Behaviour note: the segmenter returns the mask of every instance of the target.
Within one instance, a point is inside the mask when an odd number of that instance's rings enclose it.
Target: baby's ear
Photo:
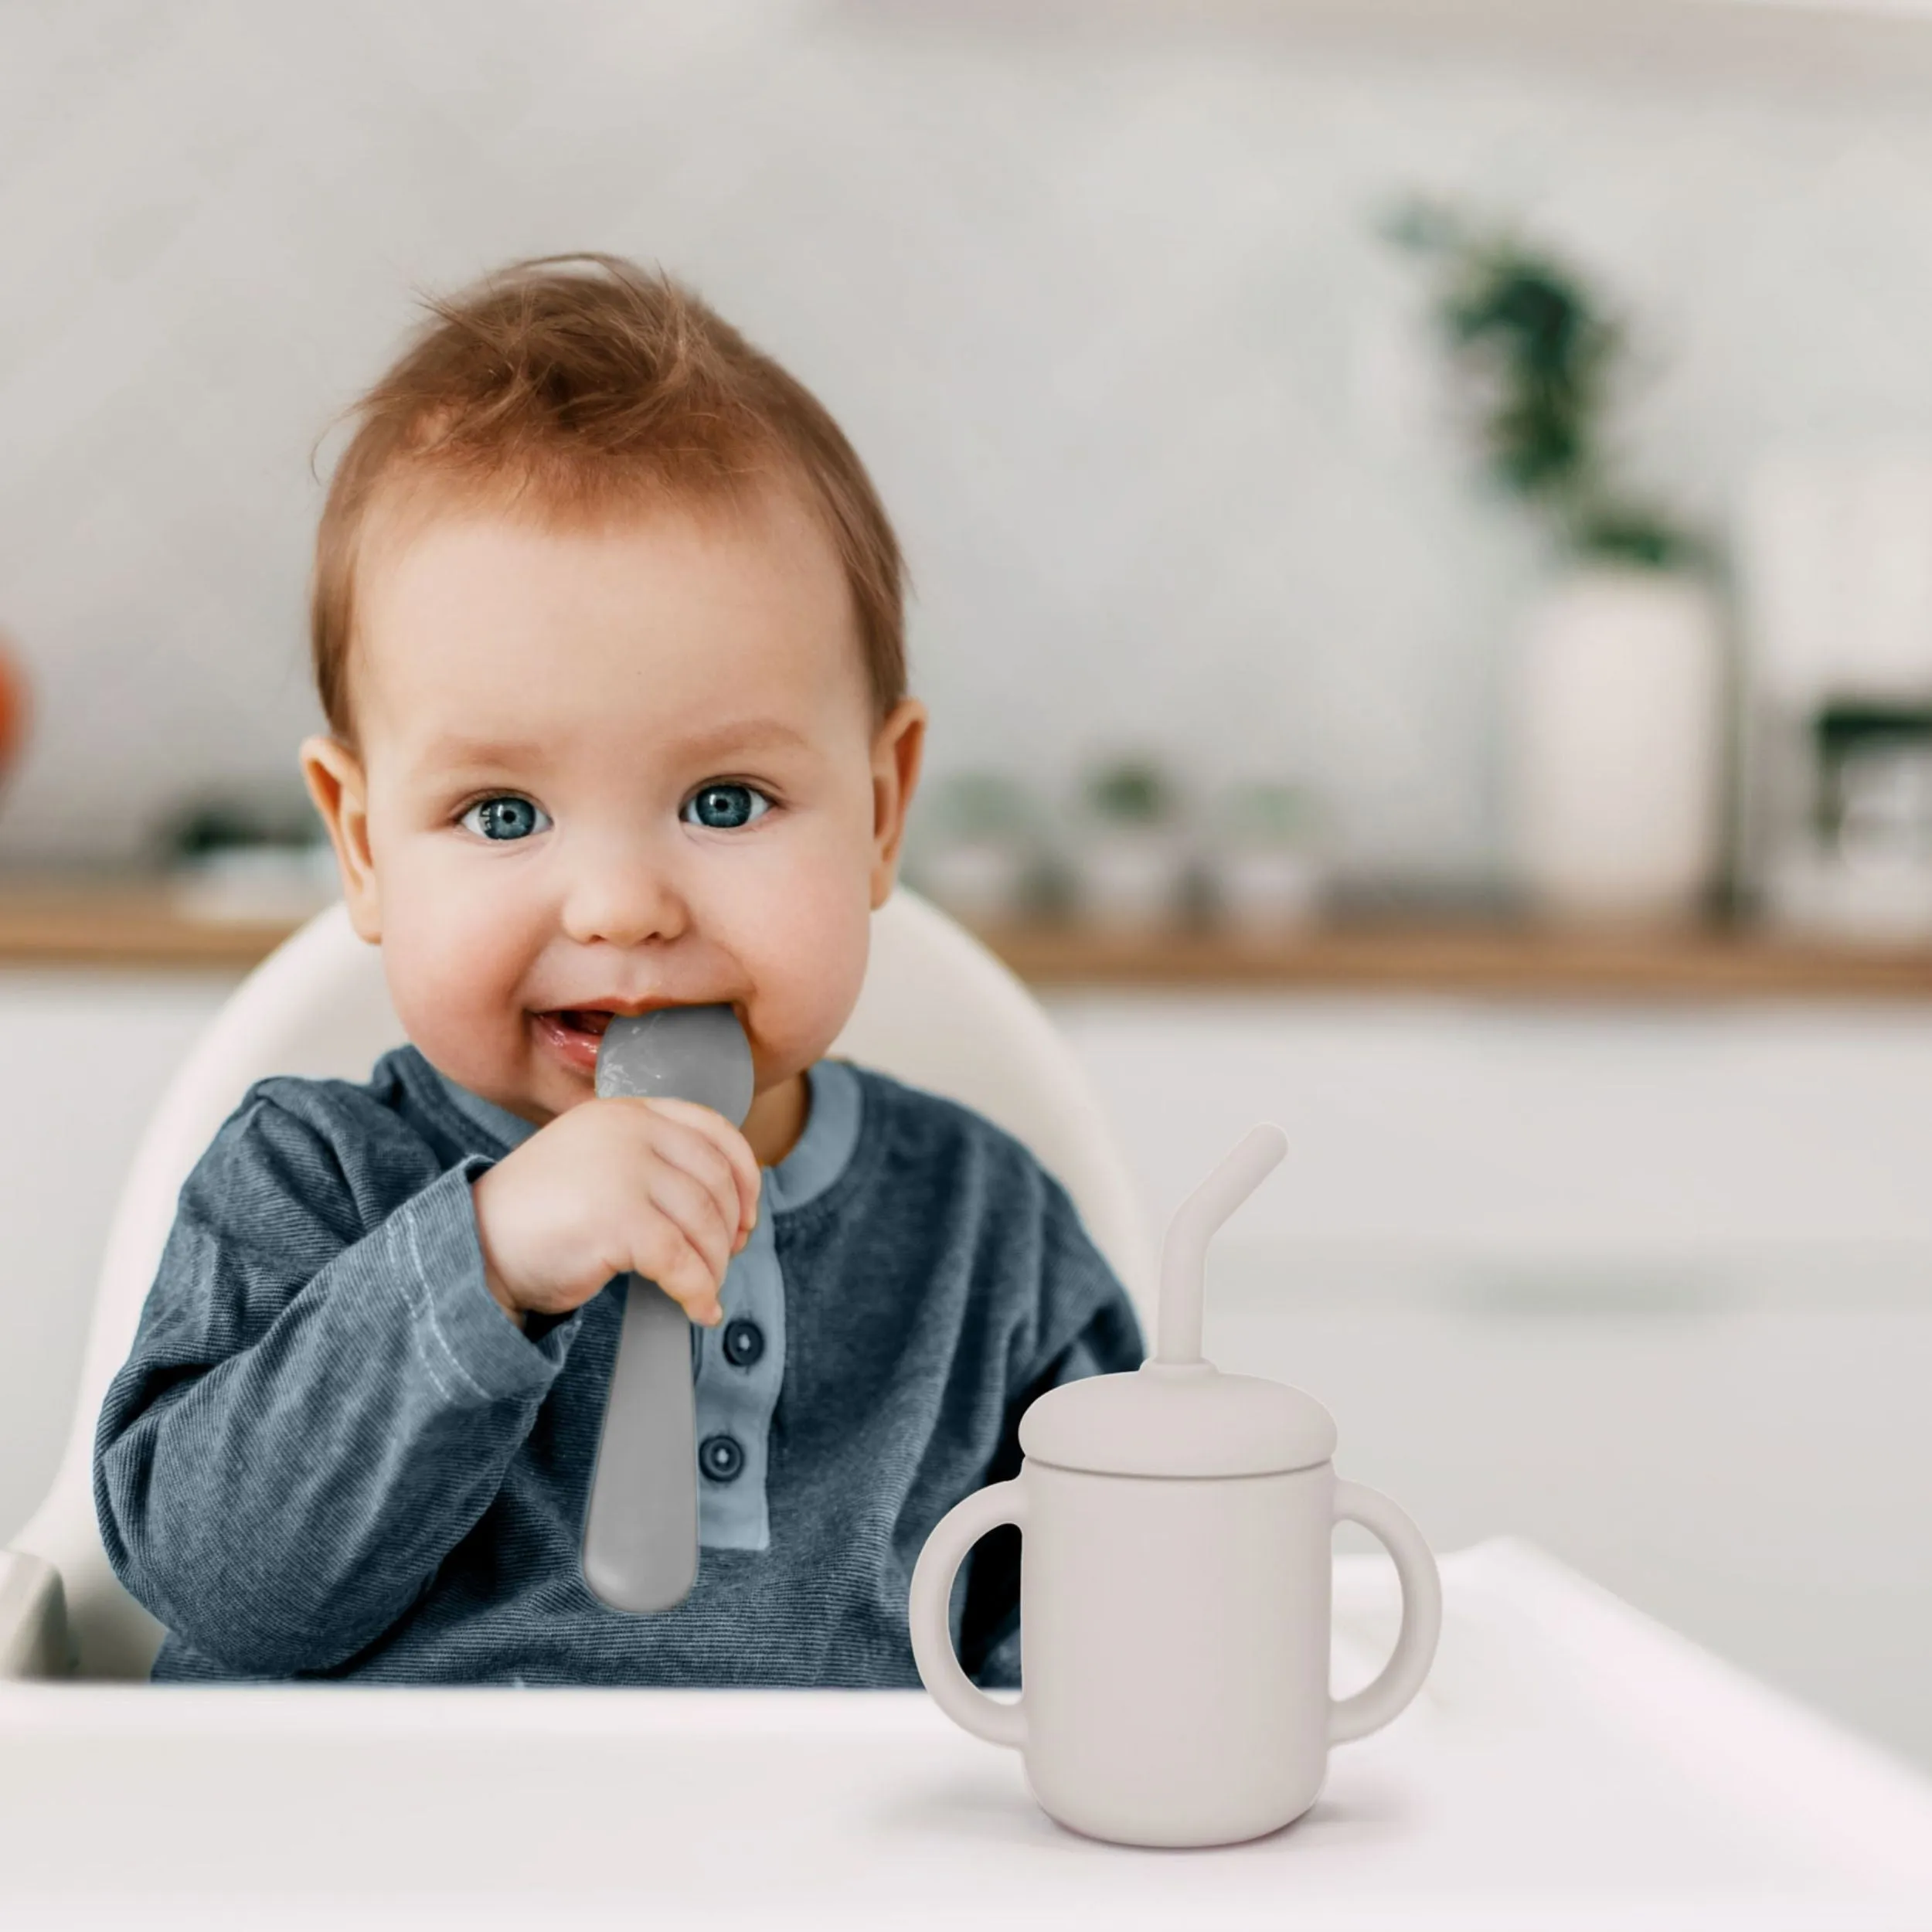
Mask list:
[[[352,750],[332,736],[318,735],[306,739],[301,748],[301,764],[308,791],[328,830],[337,860],[345,900],[354,930],[366,942],[376,944],[381,937],[379,890],[369,838],[366,778],[361,760]]]
[[[923,702],[908,697],[896,706],[875,733],[872,751],[872,787],[875,816],[874,850],[870,896],[873,910],[883,906],[893,889],[908,808],[917,782],[921,765],[927,710]]]

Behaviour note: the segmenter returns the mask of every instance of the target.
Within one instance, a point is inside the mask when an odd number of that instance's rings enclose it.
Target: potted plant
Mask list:
[[[1089,923],[1105,930],[1124,932],[1144,931],[1178,924],[1182,917],[1191,858],[1179,797],[1156,761],[1149,757],[1131,754],[1091,769],[1083,783],[1074,846],[1069,856],[1077,906]]]
[[[1626,344],[1626,328],[1574,269],[1505,231],[1477,229],[1437,205],[1414,203],[1390,224],[1393,239],[1427,258],[1435,271],[1433,312],[1455,368],[1468,383],[1474,424],[1491,478],[1541,518],[1558,563],[1555,580],[1528,612],[1511,679],[1505,743],[1515,872],[1534,905],[1556,913],[1636,920],[1677,919],[1697,912],[1714,883],[1720,857],[1724,674],[1719,617],[1705,544],[1668,511],[1633,493],[1617,476],[1604,447],[1604,418]]]
[[[988,770],[960,773],[940,781],[922,799],[909,832],[906,871],[911,883],[968,926],[995,927],[1015,922],[1032,910],[1040,879],[1042,809],[1022,785],[1009,777]]]
[[[1233,784],[1218,798],[1212,815],[1212,835],[1203,848],[1202,861],[1209,891],[1217,919],[1233,930],[1260,935],[1277,934],[1306,924],[1317,911],[1323,881],[1316,842],[1314,802],[1304,787],[1281,781],[1247,780]]]
[[[184,917],[214,923],[300,920],[318,911],[338,896],[340,887],[334,853],[321,823],[302,794],[279,790],[266,792],[204,794],[183,801],[158,826],[158,842],[170,871],[172,903]]]

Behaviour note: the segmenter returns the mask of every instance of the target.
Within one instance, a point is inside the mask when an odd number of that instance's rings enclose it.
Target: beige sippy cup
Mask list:
[[[1279,1127],[1254,1128],[1176,1213],[1164,1247],[1156,1351],[1138,1372],[1090,1378],[1049,1391],[1022,1418],[1020,1474],[966,1498],[937,1523],[923,1547],[910,1583],[910,1635],[920,1676],[940,1709],[969,1733],[1022,1751],[1028,1782],[1043,1808],[1063,1825],[1099,1838],[1137,1845],[1182,1846],[1235,1842],[1275,1830],[1305,1811],[1321,1790],[1328,1747],[1378,1730],[1403,1710],[1424,1682],[1440,1633],[1440,1580],[1427,1544],[1408,1516],[1379,1493],[1335,1477],[1333,1420],[1309,1395],[1288,1386],[1219,1372],[1199,1357],[1204,1250],[1209,1238],[1286,1152]],[[997,1701],[971,1684],[952,1649],[947,1607],[957,1566],[976,1539],[1003,1522],[1021,1528],[1022,1693],[1017,1703]],[[1340,1519],[1366,1526],[1393,1555],[1403,1589],[1400,1631],[1388,1665],[1364,1691],[1338,1702],[1329,1693],[1332,1530]]]

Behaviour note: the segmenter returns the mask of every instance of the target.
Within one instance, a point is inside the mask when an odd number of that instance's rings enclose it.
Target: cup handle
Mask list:
[[[1385,1726],[1406,1706],[1422,1687],[1435,1655],[1441,1623],[1441,1590],[1435,1560],[1422,1534],[1406,1513],[1381,1493],[1353,1481],[1337,1481],[1334,1505],[1335,1520],[1354,1522],[1367,1529],[1385,1546],[1395,1563],[1402,1590],[1402,1621],[1393,1654],[1382,1672],[1363,1691],[1331,1704],[1328,1740],[1332,1745],[1359,1739]]]
[[[972,1545],[994,1527],[1009,1523],[1024,1529],[1027,1499],[1019,1478],[985,1487],[964,1498],[940,1519],[929,1536],[915,1566],[910,1590],[909,1628],[914,1659],[924,1685],[943,1713],[968,1733],[996,1744],[1022,1750],[1026,1741],[1024,1702],[1005,1703],[989,1696],[968,1679],[952,1647],[949,1611],[953,1581],[961,1563]]]

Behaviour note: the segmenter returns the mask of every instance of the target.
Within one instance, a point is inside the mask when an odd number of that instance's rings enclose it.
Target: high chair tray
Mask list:
[[[1292,1927],[1298,1932],[1723,1927],[1845,1932],[1932,1928],[1932,1785],[1658,1626],[1525,1544],[1494,1542],[1444,1559],[1444,1639],[1428,1689],[1386,1733],[1334,1753],[1326,1792],[1305,1818],[1266,1840],[1211,1852],[1126,1851],[1063,1832],[1032,1804],[1017,1757],[958,1733],[920,1693],[157,1689],[39,1684],[0,1687],[0,1927],[674,1927],[922,1926]],[[1339,1562],[1337,1689],[1366,1679],[1393,1633],[1395,1583],[1383,1559]]]

